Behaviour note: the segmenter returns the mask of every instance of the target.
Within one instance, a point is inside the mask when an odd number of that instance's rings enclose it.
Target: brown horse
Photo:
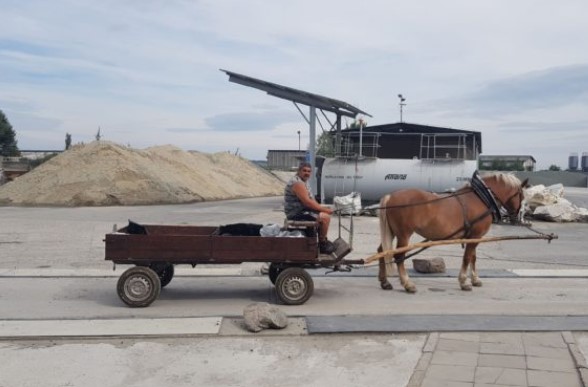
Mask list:
[[[454,193],[441,195],[416,189],[399,190],[381,198],[379,214],[381,238],[380,252],[393,249],[393,238],[397,239],[396,248],[407,246],[412,234],[416,233],[428,240],[440,240],[464,238],[480,238],[488,232],[493,221],[501,219],[501,212],[506,212],[511,222],[515,223],[520,216],[523,199],[523,190],[528,180],[521,182],[515,175],[499,173],[488,175],[480,179],[476,172],[471,182]],[[472,286],[482,286],[476,270],[476,243],[465,244],[465,250],[458,279],[462,290],[472,290]],[[416,287],[410,279],[404,266],[405,253],[399,253],[394,255],[400,281],[406,291],[412,293],[416,292]],[[393,287],[387,279],[385,258],[380,258],[379,263],[379,280],[383,289],[389,290]],[[468,266],[471,268],[471,284],[467,283]]]

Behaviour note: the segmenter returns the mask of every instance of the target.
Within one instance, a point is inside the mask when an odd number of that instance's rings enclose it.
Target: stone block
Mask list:
[[[266,328],[280,329],[285,328],[288,324],[288,319],[285,313],[278,309],[278,308],[267,303],[253,303],[245,307],[243,314],[245,324],[248,330],[254,332],[258,332]]]
[[[435,258],[424,258],[416,259],[416,258],[412,260],[414,270],[420,273],[444,273],[446,270],[446,266],[443,258],[437,257]]]

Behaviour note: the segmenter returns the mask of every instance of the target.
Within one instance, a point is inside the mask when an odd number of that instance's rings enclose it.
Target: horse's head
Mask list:
[[[514,224],[522,220],[524,209],[524,197],[523,188],[528,187],[528,179],[525,179],[522,183],[514,174],[503,174],[501,173],[488,176],[483,179],[492,192],[496,200],[501,207],[501,215],[508,217],[511,224]]]

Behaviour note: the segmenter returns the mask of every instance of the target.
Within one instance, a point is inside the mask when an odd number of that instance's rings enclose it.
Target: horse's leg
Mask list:
[[[479,279],[476,268],[476,259],[477,257],[475,248],[474,247],[473,257],[472,255],[471,262],[471,282],[473,286],[477,287],[481,287],[483,282]]]
[[[472,285],[467,283],[468,275],[468,267],[472,261],[472,257],[475,255],[475,251],[477,244],[466,244],[466,245],[463,257],[462,264],[458,278],[461,290],[470,291],[472,290]]]
[[[378,280],[380,281],[380,285],[382,289],[387,290],[392,290],[393,288],[392,284],[388,281],[387,276],[386,263],[385,258],[380,258],[379,261],[379,265]],[[383,250],[381,245],[380,245],[377,250],[380,254]]]
[[[407,292],[411,293],[415,293],[417,290],[415,285],[410,279],[406,270],[404,264],[405,253],[399,253],[394,256],[397,263],[398,273],[401,283]],[[403,237],[397,237],[397,248],[403,247],[408,244],[409,237]]]

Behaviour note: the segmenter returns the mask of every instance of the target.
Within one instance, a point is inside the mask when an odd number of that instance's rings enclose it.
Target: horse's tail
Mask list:
[[[381,200],[378,212],[380,229],[380,235],[381,247],[382,251],[392,250],[393,246],[394,234],[391,229],[388,222],[387,213],[386,209],[390,194],[386,194]],[[393,263],[393,258],[392,257],[388,258],[385,258],[386,268],[386,276],[392,275],[395,271],[395,266]]]

